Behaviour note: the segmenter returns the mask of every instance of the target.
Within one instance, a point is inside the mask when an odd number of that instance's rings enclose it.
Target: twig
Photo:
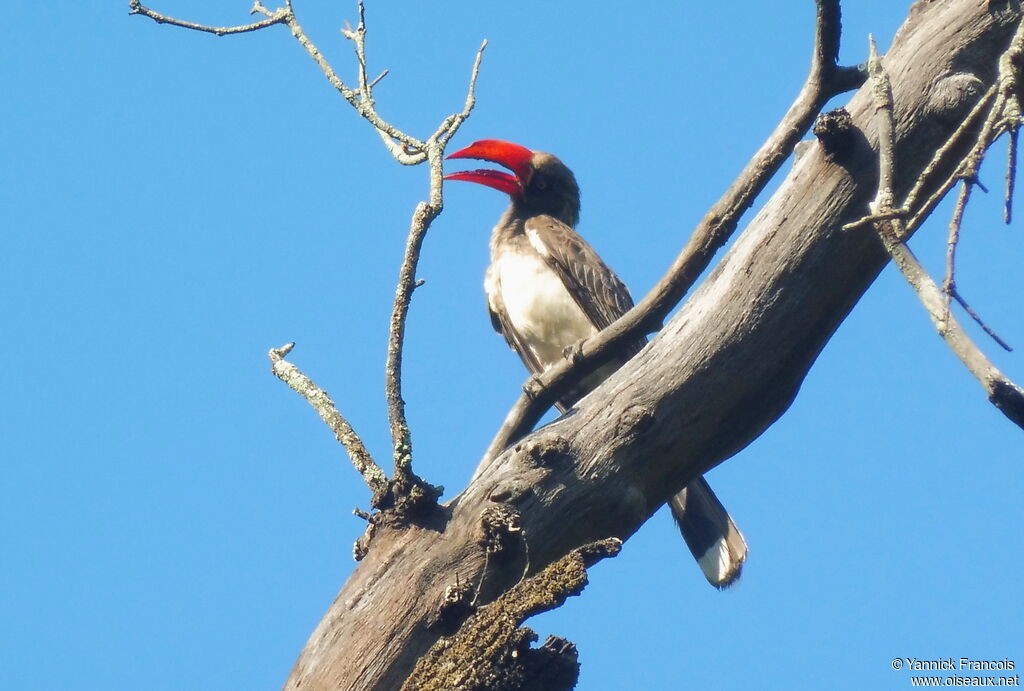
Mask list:
[[[906,236],[912,235],[956,183],[964,178],[962,163],[939,185],[925,201],[919,203],[919,198],[933,181],[935,173],[948,164],[947,157],[964,143],[965,139],[976,126],[976,121],[979,116],[989,111],[998,91],[998,85],[993,85],[975,104],[972,109],[954,132],[935,153],[929,163],[917,178],[902,206],[885,213],[875,212],[844,225],[843,230],[850,230],[882,220],[889,220],[893,218],[904,218],[903,231]],[[975,184],[979,184],[975,175],[972,180]]]
[[[450,115],[444,120],[427,140],[430,148],[428,159],[430,174],[431,204],[443,206],[442,190],[444,174],[443,170],[444,152],[447,145],[470,115],[476,104],[476,84],[478,79],[484,51],[489,43],[484,38],[477,52],[472,67],[467,89],[467,94],[461,111]]]
[[[297,19],[290,0],[285,0],[285,6],[271,12],[257,0],[250,12],[264,14],[268,19],[250,25],[225,28],[206,26],[165,16],[143,6],[139,0],[130,0],[130,13],[144,15],[158,22],[221,35],[261,29],[274,24],[286,24],[294,37],[319,67],[330,83],[355,110],[375,128],[386,148],[399,163],[410,166],[428,161],[430,173],[429,201],[419,203],[414,211],[399,276],[390,323],[386,369],[386,393],[395,467],[394,482],[396,488],[413,495],[435,499],[440,490],[426,484],[412,472],[411,436],[406,417],[401,391],[402,354],[406,319],[412,294],[417,285],[416,271],[423,240],[431,223],[442,211],[443,160],[445,147],[471,113],[475,104],[475,88],[487,40],[483,41],[475,56],[465,102],[461,111],[447,116],[425,142],[407,134],[382,119],[376,111],[372,89],[388,73],[386,69],[372,81],[367,77],[365,8],[362,0],[358,2],[358,23],[355,29],[347,26],[341,33],[353,42],[359,68],[357,90],[349,88],[304,31]],[[335,410],[335,423],[345,425],[348,432],[335,432],[349,452],[358,468],[366,468],[374,478],[386,480],[361,443],[351,448],[345,440],[359,440]],[[275,371],[287,350],[279,350],[275,363]],[[379,489],[371,485],[377,499]]]
[[[953,173],[916,212],[907,224],[911,234],[957,181],[963,180],[978,184],[977,175],[985,153],[1003,132],[1010,131],[1010,162],[1007,175],[1007,199],[1004,217],[1008,219],[1010,206],[1009,195],[1012,191],[1015,169],[1016,131],[1020,124],[1020,108],[1017,93],[1017,64],[1024,53],[1024,27],[1019,25],[1007,49],[1000,58],[997,79],[985,95],[975,106],[959,128],[936,155],[911,192],[904,207],[911,208],[916,205],[917,196],[923,188],[931,174],[938,166],[942,156],[960,143],[960,138],[974,127],[974,122],[980,113],[986,113],[986,118],[970,150]]]
[[[909,284],[915,291],[941,336],[965,366],[977,379],[987,392],[989,400],[1017,425],[1024,429],[1024,391],[994,366],[973,342],[953,315],[949,312],[943,292],[927,273],[903,240],[906,236],[903,218],[897,217],[889,220],[875,220],[874,225],[885,247]],[[894,211],[895,143],[891,88],[888,76],[877,55],[872,40],[870,46],[869,71],[872,81],[872,92],[875,99],[879,134],[879,186],[871,211],[876,214]]]
[[[475,89],[483,53],[487,44],[486,39],[479,48],[474,61],[464,106],[459,113],[448,116],[424,145],[430,172],[430,202],[419,202],[413,214],[395,296],[390,324],[387,356],[385,388],[393,447],[396,479],[403,478],[412,479],[411,462],[411,435],[405,414],[405,404],[401,391],[402,357],[406,319],[412,294],[417,286],[416,272],[423,240],[430,225],[443,209],[443,163],[445,146],[469,115],[475,105]]]
[[[389,73],[389,69],[384,69],[377,77],[370,82],[369,86],[371,89],[384,79]]]
[[[255,0],[251,9],[250,10],[250,15],[255,14],[262,14],[268,17],[274,16],[274,13],[272,12],[262,4],[261,0]]]
[[[272,13],[267,11],[257,2],[250,13],[260,12],[269,18],[251,24],[227,27],[218,27],[199,24],[174,18],[154,11],[142,5],[140,0],[129,0],[129,14],[137,14],[148,17],[161,24],[166,24],[222,36],[256,31],[277,24],[287,23],[290,12],[290,8],[281,8]]]
[[[1015,183],[1018,135],[1021,123],[1021,109],[1018,92],[1015,82],[1008,86],[1006,104],[1004,110],[1004,115],[1009,135],[1007,158],[1007,170],[1005,183],[1004,222],[1010,224],[1012,216],[1012,201]],[[1016,76],[1015,66],[1016,60],[1008,54],[1000,62],[1000,74],[1005,70]]]
[[[886,116],[878,118],[879,136],[880,176],[889,175],[889,181],[880,180],[879,191],[888,190],[889,198],[886,204],[879,204],[879,198],[873,203],[871,214],[844,226],[844,230],[871,223],[882,231],[894,233],[893,239],[902,243],[910,236],[956,183],[963,181],[949,226],[945,271],[942,289],[947,317],[954,298],[979,326],[1000,346],[1012,352],[1011,347],[988,326],[960,293],[955,283],[955,262],[963,216],[974,184],[984,189],[977,177],[985,153],[1004,131],[1010,130],[1019,124],[1020,114],[1016,91],[1016,56],[1024,54],[1024,31],[1019,25],[1017,32],[999,61],[1000,69],[996,82],[978,102],[967,117],[936,153],[909,193],[902,206],[896,208],[892,194],[895,161],[891,158],[895,147],[893,124],[891,86],[870,39],[872,53],[869,62],[877,110],[887,110]],[[925,201],[916,208],[918,198],[951,151],[964,144],[964,138],[983,112],[986,118],[967,152],[951,173]],[[1012,173],[1008,171],[1007,191],[1012,187]],[[881,223],[898,219],[898,223]]]
[[[305,398],[333,432],[348,454],[353,465],[363,478],[373,494],[372,504],[375,508],[388,491],[388,480],[348,421],[339,413],[334,403],[326,392],[318,387],[294,365],[284,359],[294,347],[295,343],[289,343],[279,348],[271,349],[268,354],[271,361],[273,373],[295,391]]]
[[[388,412],[393,448],[395,477],[411,477],[412,448],[410,431],[405,414],[405,404],[402,394],[402,359],[406,319],[412,294],[415,288],[416,271],[423,240],[432,221],[440,212],[441,208],[421,201],[414,212],[399,275],[390,323],[385,376],[385,391],[388,404]]]
[[[964,179],[961,190],[956,203],[949,227],[946,256],[945,273],[943,284],[943,291],[946,296],[945,301],[947,312],[950,308],[950,301],[953,294],[956,290],[955,281],[955,266],[956,250],[958,245],[962,220],[971,191],[972,183],[971,179]]]
[[[403,165],[414,165],[425,160],[424,147],[422,142],[400,130],[382,119],[376,111],[372,100],[362,100],[358,91],[354,91],[347,86],[302,28],[293,12],[289,11],[287,25],[295,38],[317,64],[330,83],[342,97],[354,107],[361,117],[369,121],[378,132],[392,156]],[[419,153],[409,155],[395,141]],[[362,26],[362,6],[360,2],[360,26]]]
[[[944,186],[943,195],[957,179],[963,179],[963,186],[959,195],[950,224],[946,257],[946,269],[943,285],[947,313],[950,308],[950,299],[956,299],[978,325],[1004,349],[1011,350],[1010,346],[993,331],[969,305],[959,292],[955,282],[955,258],[963,216],[973,183],[981,187],[977,177],[984,155],[1003,132],[1010,132],[1006,186],[1006,198],[1004,206],[1004,220],[1008,222],[1011,214],[1011,201],[1015,175],[1015,161],[1017,130],[1020,124],[1021,115],[1018,94],[1019,64],[1024,52],[1024,22],[1020,22],[1008,47],[1000,57],[995,89],[994,101],[988,110],[986,118],[974,144],[950,180]],[[921,218],[921,211],[914,218]]]
[[[958,173],[959,167],[923,202],[919,204],[918,199],[924,191],[934,175],[946,162],[946,157],[963,143],[964,138],[976,128],[976,120],[982,114],[988,112],[998,91],[997,85],[993,85],[977,102],[958,128],[936,152],[926,168],[919,176],[904,202],[903,208],[914,212],[905,225],[908,233],[912,234],[945,196],[960,178]]]
[[[776,128],[718,202],[709,210],[667,272],[647,295],[632,309],[611,325],[582,344],[576,358],[557,363],[538,377],[541,387],[519,398],[487,450],[477,473],[510,444],[531,430],[547,410],[578,381],[616,356],[622,345],[659,329],[667,315],[687,292],[736,229],[739,219],[783,164],[825,103],[835,95],[860,86],[866,77],[858,68],[837,66],[840,30],[840,0],[817,0],[817,19],[814,50],[810,72],[797,98]]]
[[[1011,206],[1011,196],[1015,174],[1015,158],[1017,131],[1020,125],[1021,114],[1017,90],[1017,64],[1024,53],[1024,33],[1019,25],[1007,49],[1000,58],[997,80],[976,104],[957,130],[936,154],[913,188],[904,205],[908,209],[916,208],[915,213],[906,224],[907,234],[912,234],[953,186],[960,180],[970,180],[977,185],[977,172],[985,152],[1004,131],[1010,131],[1010,146],[1006,188],[1007,196],[1003,219],[1009,222]],[[987,114],[981,130],[975,139],[975,143],[954,172],[926,201],[918,207],[917,198],[949,152],[961,144],[962,138],[975,127],[975,121],[981,113]]]
[[[941,290],[905,244],[892,241],[883,233],[883,241],[893,260],[917,295],[940,335],[954,353],[985,390],[990,401],[1013,422],[1024,430],[1024,391],[996,367],[973,342],[955,317],[945,309],[945,299]]]
[[[342,33],[347,39],[352,40],[355,45],[355,51],[359,68],[359,92],[363,102],[373,105],[372,88],[367,78],[365,50],[365,9],[363,1],[357,2],[359,21],[355,30],[349,28],[346,21],[346,28],[342,29]]]
[[[958,289],[954,286],[946,294],[956,300],[960,305],[976,323],[991,338],[1001,347],[1008,352],[1013,352],[1013,348],[998,335],[993,329],[988,326],[960,293]]]
[[[142,5],[141,0],[130,0],[130,14],[140,14],[158,22],[193,30],[211,33],[220,36],[254,31],[278,24],[286,24],[294,37],[316,63],[330,83],[353,108],[376,129],[389,152],[402,165],[413,165],[424,162],[427,158],[423,142],[403,132],[381,118],[375,109],[371,98],[362,99],[363,89],[353,90],[346,85],[309,37],[298,21],[289,0],[284,6],[271,13],[266,20],[243,26],[233,27],[215,27],[182,20],[158,13]],[[266,9],[257,1],[252,11],[266,13]],[[364,28],[362,3],[359,4],[360,26]],[[365,53],[360,56],[361,63],[365,63]],[[370,84],[366,84],[366,92],[370,91]]]
[[[885,211],[875,211],[854,221],[845,224],[840,228],[844,231],[854,230],[866,225],[872,225],[880,221],[892,220],[893,219],[904,218],[906,214],[906,210],[902,208],[896,208]]]
[[[1015,124],[1009,128],[1009,135],[1007,155],[1007,171],[1005,181],[1004,216],[1004,224],[1010,225],[1012,218],[1012,203],[1015,184],[1018,136],[1019,132],[1019,125]],[[1016,119],[1019,123],[1019,114]]]

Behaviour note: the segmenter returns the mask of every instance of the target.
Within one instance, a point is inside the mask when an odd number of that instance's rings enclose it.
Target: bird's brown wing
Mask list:
[[[579,306],[599,330],[604,329],[633,306],[633,301],[627,287],[603,261],[594,249],[575,231],[567,225],[550,216],[540,215],[527,220],[525,226],[527,238],[531,244],[559,276],[568,291]],[[624,354],[629,358],[643,347],[645,341],[639,340],[629,345]]]
[[[527,238],[558,275],[579,306],[599,329],[605,328],[632,307],[633,303],[627,288],[615,274],[608,268],[589,244],[570,227],[549,216],[538,216],[528,219],[525,225]],[[672,512],[689,547],[709,582],[717,588],[727,587],[738,579],[747,555],[747,544],[729,514],[703,478],[698,478],[671,500]],[[624,349],[623,356],[628,359],[643,347],[645,339],[638,339]],[[559,407],[564,411],[583,392],[570,392]]]

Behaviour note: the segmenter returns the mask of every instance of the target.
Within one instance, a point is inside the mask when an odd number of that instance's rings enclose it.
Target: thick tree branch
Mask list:
[[[443,519],[437,527],[380,528],[368,557],[361,562],[311,636],[285,688],[393,689],[400,687],[418,661],[447,630],[430,626],[449,601],[445,596],[452,585],[482,583],[479,603],[492,602],[521,579],[525,555],[511,553],[497,566],[493,558],[483,579],[485,556],[476,539],[481,516],[498,502],[519,512],[522,530],[529,536],[530,574],[539,572],[579,546],[612,535],[625,540],[680,487],[743,448],[786,410],[812,363],[842,320],[890,259],[876,233],[843,231],[842,224],[864,216],[879,184],[874,106],[867,89],[849,103],[849,142],[831,153],[819,142],[811,145],[723,259],[649,345],[565,415],[509,448],[480,470],[468,487],[442,509]],[[1008,43],[1020,10],[1001,3],[996,13],[988,0],[932,0],[917,4],[885,59],[893,82],[896,153],[899,163],[893,193],[903,196],[995,77],[995,60]],[[979,90],[952,90],[952,98],[935,101],[936,87],[951,78],[976,82]],[[956,169],[957,160],[936,166],[934,180],[920,192],[924,200]],[[535,454],[538,444],[554,452]]]
[[[399,528],[379,523],[373,548],[353,573],[299,657],[285,688],[397,689],[446,630],[435,624],[450,603],[451,585],[479,584],[479,602],[508,602],[523,574],[541,573],[580,546],[610,536],[626,539],[677,489],[746,446],[785,411],[822,346],[890,258],[875,232],[843,232],[842,223],[862,216],[878,186],[878,158],[872,148],[879,118],[865,89],[848,105],[850,140],[835,152],[813,143],[720,264],[646,348],[566,415],[483,464],[469,487],[425,522]],[[992,61],[1003,49],[1020,14],[1017,5],[987,0],[931,0],[918,3],[886,59],[895,93],[892,111],[893,154],[892,197],[906,192],[932,162],[933,174],[920,188],[921,199],[934,199],[938,188],[964,178],[960,159],[974,144],[965,133],[940,161],[930,158],[996,76]],[[724,243],[771,173],[777,171],[831,91],[860,78],[853,69],[835,67],[839,3],[821,0],[812,74],[787,117],[722,200],[710,211],[673,267],[680,279],[665,284],[666,301],[648,295],[656,309],[635,313],[618,338],[633,338],[655,329]],[[336,77],[294,20],[289,1],[285,23],[343,96],[373,124],[398,161],[430,163],[431,194],[414,215],[394,311],[407,311],[423,232],[441,207],[440,160],[452,130],[444,125],[429,140],[408,142],[375,125],[371,84],[361,63],[359,87],[352,91]],[[499,505],[520,517],[522,534],[529,535],[529,558],[514,549],[491,564],[477,537],[482,518]],[[1016,419],[1023,419],[1020,390],[993,379],[990,397],[1016,405]],[[934,102],[935,87],[953,78],[979,85],[979,91],[953,91],[949,102]],[[923,215],[903,223],[904,209],[894,208],[887,218],[909,235]],[[985,120],[986,138],[1018,123]],[[509,440],[536,423],[510,422]],[[596,367],[597,349],[593,343],[584,353]],[[613,335],[601,334],[604,347],[614,351]],[[1001,83],[989,99],[1004,96]],[[447,625],[459,628],[461,613]],[[484,626],[489,633],[509,628]],[[472,106],[472,83],[465,112]]]
[[[294,365],[284,359],[294,347],[295,343],[289,343],[279,348],[271,349],[268,354],[272,364],[272,370],[275,375],[303,397],[316,411],[321,418],[333,432],[348,454],[353,465],[363,478],[372,493],[371,506],[378,507],[388,491],[388,480],[384,472],[375,462],[363,443],[346,418],[339,413],[334,403],[326,392],[318,387]]]
[[[726,242],[736,229],[739,219],[777,172],[827,101],[834,96],[859,86],[864,80],[864,74],[856,68],[837,66],[841,21],[839,0],[817,0],[817,17],[814,47],[810,72],[794,103],[772,133],[719,201],[709,210],[667,272],[644,298],[632,309],[608,327],[583,343],[573,358],[553,366],[524,385],[525,391],[508,415],[484,456],[483,465],[534,427],[547,410],[580,380],[613,358],[624,343],[633,341],[661,328],[662,322],[708,266],[714,255]]]
[[[538,653],[528,647],[537,637],[529,628],[518,628],[529,617],[561,606],[567,597],[580,594],[587,584],[587,569],[603,558],[616,556],[621,548],[621,541],[612,537],[574,550],[542,571],[510,588],[498,599],[469,618],[454,636],[440,639],[420,661],[402,686],[402,691],[450,691],[454,689],[505,689],[534,688],[546,691],[569,690],[575,686],[578,665],[572,660],[571,674],[560,673],[562,684],[555,686],[549,678],[547,685],[530,684],[532,656]]]

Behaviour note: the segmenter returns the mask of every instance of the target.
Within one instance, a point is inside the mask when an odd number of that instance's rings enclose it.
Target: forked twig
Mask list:
[[[870,44],[869,73],[872,80],[872,92],[875,99],[879,134],[879,185],[875,200],[871,206],[872,222],[891,257],[919,298],[939,333],[954,353],[985,389],[991,402],[1013,422],[1024,429],[1024,391],[1007,377],[990,361],[970,338],[948,308],[946,297],[904,242],[907,232],[903,218],[900,214],[882,221],[877,215],[896,212],[893,188],[895,177],[895,133],[891,87],[888,76],[877,55],[872,40]],[[1009,50],[1024,48],[1024,22],[1019,27]],[[989,136],[984,129],[979,135],[979,140]]]
[[[298,22],[290,0],[282,7],[272,11],[256,0],[250,12],[264,15],[266,19],[251,24],[232,27],[215,27],[169,17],[142,5],[141,0],[130,0],[130,13],[148,17],[157,22],[214,34],[218,36],[255,31],[278,24],[284,24],[321,70],[331,85],[358,113],[372,125],[395,160],[404,165],[415,165],[427,161],[430,172],[428,201],[420,202],[414,211],[399,276],[390,323],[385,374],[385,391],[393,446],[394,468],[393,489],[434,500],[441,490],[426,484],[412,472],[411,438],[401,392],[401,375],[405,325],[412,293],[419,283],[416,274],[423,239],[432,222],[442,211],[443,158],[446,145],[469,116],[475,104],[475,89],[486,41],[482,43],[475,56],[466,97],[462,110],[444,118],[436,130],[425,141],[411,136],[381,118],[374,107],[373,88],[387,73],[386,69],[375,79],[369,81],[367,70],[365,8],[362,0],[358,2],[358,25],[341,30],[343,35],[353,42],[358,66],[358,86],[353,90],[339,76]],[[321,414],[353,458],[353,462],[371,485],[376,500],[380,492],[379,481],[383,474],[341,416],[336,411],[329,415]],[[270,352],[276,370],[293,366],[282,359],[287,350],[278,349]],[[304,390],[313,385],[307,378]],[[314,390],[310,395],[321,400]]]
[[[470,114],[475,104],[475,87],[484,50],[487,44],[486,39],[478,51],[473,65],[466,99],[462,111],[447,117],[425,143],[423,149],[426,153],[430,174],[429,202],[420,202],[413,213],[394,301],[389,332],[385,385],[394,456],[395,480],[418,481],[411,469],[412,452],[410,432],[405,413],[405,404],[401,391],[402,358],[406,320],[412,295],[417,285],[416,272],[423,240],[430,225],[443,209],[443,167],[444,151],[447,143]]]

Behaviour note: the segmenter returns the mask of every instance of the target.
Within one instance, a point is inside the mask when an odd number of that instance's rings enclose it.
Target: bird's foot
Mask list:
[[[574,364],[582,358],[582,346],[585,340],[581,340],[573,344],[565,347],[562,352],[564,358]]]
[[[523,385],[523,392],[531,399],[536,399],[542,391],[544,387],[540,378],[536,375],[532,375]]]

